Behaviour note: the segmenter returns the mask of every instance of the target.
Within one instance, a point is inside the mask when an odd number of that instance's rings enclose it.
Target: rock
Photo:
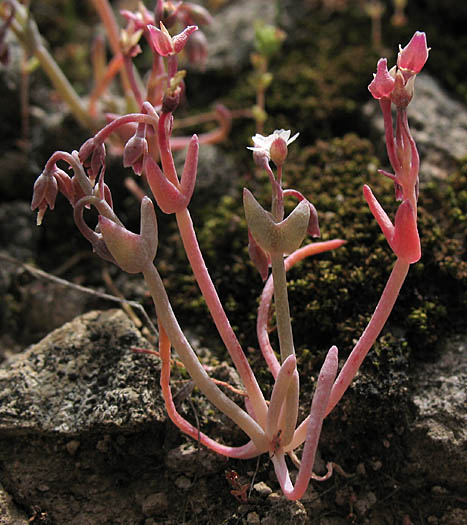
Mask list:
[[[467,108],[447,93],[440,85],[437,80],[427,73],[418,74],[415,84],[415,93],[413,99],[408,107],[409,124],[421,158],[420,175],[421,181],[436,178],[446,178],[456,167],[458,161],[467,155]],[[381,137],[381,151],[384,147],[383,142],[384,132],[383,121],[379,105],[376,101],[370,100],[364,107],[364,115],[370,119],[371,126]]]
[[[227,458],[211,451],[202,446],[198,449],[197,445],[190,442],[169,451],[167,455],[166,464],[169,469],[174,472],[195,474],[200,471],[206,474],[212,474],[220,471],[227,465]]]
[[[162,492],[158,492],[150,495],[144,500],[142,506],[143,514],[148,517],[153,515],[162,514],[167,510],[168,506],[168,502],[166,494]]]
[[[272,489],[264,482],[262,481],[257,483],[253,485],[253,487],[256,492],[261,495],[265,497],[272,493]]]
[[[247,514],[247,518],[246,523],[249,525],[259,525],[261,522],[260,518],[257,512],[250,512]]]
[[[467,491],[467,481],[465,475],[467,471],[467,392],[465,388],[467,380],[467,338],[456,338],[447,344],[439,361],[424,365],[419,371],[416,381],[416,390],[413,400],[418,413],[409,440],[410,472],[422,475],[426,482],[437,487],[438,491],[446,487],[453,487],[460,492]]]
[[[228,2],[223,9],[216,12],[212,24],[204,28],[209,44],[209,53],[206,70],[224,69],[237,71],[249,63],[249,55],[254,49],[254,26],[251,21],[260,20],[267,24],[273,24],[275,16],[275,4],[267,0],[257,0],[253,2],[248,0],[241,0],[234,2]]]
[[[63,436],[77,436],[89,431],[132,430],[140,425],[165,419],[156,376],[156,359],[131,352],[131,346],[149,347],[127,316],[121,310],[91,311],[56,330],[21,355],[11,357],[0,371],[0,432],[19,433],[26,431],[56,432]]]
[[[30,522],[24,513],[21,512],[16,506],[12,500],[11,496],[7,493],[0,483],[0,525],[28,525]]]
[[[121,310],[92,311],[59,328],[23,353],[10,357],[0,369],[0,476],[5,487],[19,505],[34,512],[45,513],[52,523],[80,524],[85,523],[108,523],[123,524],[144,522],[142,504],[135,505],[136,500],[143,502],[149,495],[164,492],[166,480],[157,478],[154,473],[163,466],[162,439],[166,421],[159,385],[158,360],[151,356],[132,353],[131,346],[148,347],[148,343]],[[23,523],[11,520],[7,523]]]

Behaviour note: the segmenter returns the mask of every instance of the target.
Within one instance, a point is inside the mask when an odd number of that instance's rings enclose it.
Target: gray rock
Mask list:
[[[212,24],[204,28],[209,44],[209,53],[206,70],[229,69],[235,71],[249,63],[249,56],[254,48],[254,27],[251,21],[260,20],[267,24],[274,24],[276,4],[268,0],[240,0],[235,2],[227,2],[225,8],[216,12]]]
[[[17,503],[40,516],[44,513],[54,523],[80,524],[85,523],[139,523],[144,519],[143,506],[134,501],[147,502],[148,496],[165,492],[165,480],[154,475],[163,467],[161,438],[166,421],[159,385],[159,360],[151,356],[132,353],[131,347],[149,347],[147,343],[123,311],[115,310],[93,311],[79,317],[55,331],[23,353],[8,358],[0,369],[0,471],[2,482]],[[161,504],[159,513],[167,509]]]
[[[467,156],[467,107],[448,94],[433,77],[426,73],[418,75],[415,84],[415,95],[408,108],[408,114],[410,126],[419,151],[421,160],[420,177],[422,181],[437,178],[446,178],[457,165],[457,161]],[[370,119],[372,127],[380,136],[381,151],[383,147],[384,128],[379,104],[372,99],[364,107],[364,114]]]
[[[131,352],[131,346],[148,347],[148,343],[140,334],[125,314],[119,310],[100,311],[94,311],[84,315],[56,330],[24,353],[11,358],[0,371],[0,432],[19,433],[26,431],[57,432],[63,435],[74,436],[87,432],[108,431],[112,429],[129,430],[152,421],[160,421],[165,419],[156,372],[156,359]]]
[[[454,487],[460,491],[467,491],[467,480],[465,475],[467,468],[467,338],[450,341],[438,362],[426,364],[420,371],[416,383],[416,388],[413,400],[417,409],[417,417],[409,439],[409,470],[418,476],[422,475],[428,483],[438,486]]]

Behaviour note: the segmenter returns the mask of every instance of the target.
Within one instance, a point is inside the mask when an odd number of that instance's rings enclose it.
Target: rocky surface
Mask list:
[[[125,314],[117,309],[103,312],[91,312],[66,324],[23,353],[10,358],[0,370],[0,477],[6,490],[13,495],[15,502],[28,511],[29,515],[45,511],[52,523],[103,523],[108,519],[116,523],[135,523],[135,516],[142,516],[141,502],[135,504],[135,498],[149,490],[156,490],[149,480],[143,482],[138,473],[149,465],[156,471],[162,467],[157,460],[161,444],[159,436],[165,420],[158,384],[157,361],[150,356],[132,353],[131,347],[149,347]],[[144,492],[139,486],[145,482],[147,486]]]
[[[409,439],[409,466],[415,463],[418,476],[422,475],[442,491],[442,487],[455,487],[467,494],[467,393],[466,389],[467,379],[467,337],[455,339],[446,344],[443,353],[437,362],[424,365],[415,379],[416,385],[413,401],[417,409],[417,416]],[[435,462],[434,458],[443,459]]]
[[[353,516],[357,523],[386,524],[388,508],[373,484],[375,479],[391,472],[391,467],[374,458],[365,458],[349,479],[336,473],[323,492],[313,483],[300,503],[287,502],[281,494],[267,458],[262,458],[255,468],[255,462],[233,462],[202,449],[183,437],[166,419],[160,394],[158,360],[152,356],[133,353],[130,348],[150,346],[121,310],[89,312],[64,325],[21,354],[11,356],[0,369],[0,478],[3,488],[0,492],[1,525],[9,523],[22,524],[31,519],[33,523],[104,524],[244,523],[273,525],[281,523],[312,523],[317,515],[321,524],[334,525],[348,522],[344,516]],[[424,486],[429,499],[416,502],[432,509],[431,524],[459,525],[465,517],[461,495],[466,489],[466,437],[465,382],[466,375],[465,340],[454,340],[437,363],[428,364],[415,374],[412,398],[416,414],[414,422],[401,432],[406,435],[407,479],[396,482],[408,492]],[[241,483],[253,482],[246,501],[236,501],[223,474],[226,468],[239,468]],[[391,514],[402,519],[418,518],[404,511],[403,498],[396,496],[400,508],[391,508]],[[214,417],[207,406],[197,403],[198,417],[203,424]],[[227,439],[236,432],[221,425],[219,431]],[[329,489],[334,496],[325,498]]]
[[[212,24],[206,27],[206,33],[209,43],[209,55],[206,67],[208,71],[223,69],[235,71],[249,63],[249,56],[254,48],[254,27],[251,22],[255,20],[261,21],[267,24],[274,24],[276,5],[268,0],[257,0],[253,2],[248,0],[242,0],[234,2],[227,2],[224,8],[217,13],[213,20]]]

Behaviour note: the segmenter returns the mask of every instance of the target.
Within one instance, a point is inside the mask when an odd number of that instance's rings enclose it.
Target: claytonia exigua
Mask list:
[[[287,146],[293,142],[299,136],[299,132],[290,138],[291,130],[276,130],[268,136],[265,136],[258,134],[252,137],[254,145],[253,147],[248,147],[248,149],[252,150],[255,154],[256,159],[264,158],[267,162],[270,158],[278,166],[283,164],[287,156]]]
[[[158,54],[162,56],[169,56],[178,54],[184,48],[190,34],[197,30],[198,26],[188,26],[180,33],[176,36],[172,37],[162,22],[160,22],[160,29],[159,29],[152,25],[148,25],[147,28],[150,34],[151,41]]]

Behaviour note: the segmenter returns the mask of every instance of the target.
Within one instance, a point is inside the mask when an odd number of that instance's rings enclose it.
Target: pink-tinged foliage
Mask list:
[[[199,144],[198,137],[194,135],[189,144],[183,173],[181,179],[180,184],[176,184],[170,181],[164,174],[156,162],[151,157],[147,157],[145,168],[146,176],[152,192],[159,206],[163,212],[169,214],[179,212],[187,208],[191,199],[194,189],[196,181],[197,167]]]
[[[176,55],[186,46],[188,37],[198,28],[192,22],[209,23],[208,13],[187,2],[170,3],[168,12],[164,0],[158,0],[153,16],[142,5],[136,13],[123,12],[129,24],[140,29],[152,43],[154,79],[169,79],[156,98],[160,105],[153,104],[150,98],[137,97],[141,111],[116,117],[82,145],[78,153],[55,152],[34,185],[32,208],[39,209],[38,223],[49,206],[53,210],[58,192],[62,193],[71,204],[76,225],[98,256],[117,265],[127,273],[142,273],[153,299],[159,326],[159,346],[162,368],[160,383],[168,415],[178,428],[213,451],[229,457],[247,459],[268,452],[284,495],[292,500],[301,498],[314,475],[312,471],[324,419],[342,397],[385,324],[395,303],[409,268],[421,255],[417,223],[419,157],[408,124],[406,109],[412,98],[415,76],[425,64],[428,54],[425,34],[417,32],[407,46],[400,50],[396,67],[388,71],[386,58],[380,59],[369,89],[382,108],[388,157],[394,173],[381,172],[393,180],[399,205],[393,223],[368,186],[362,188],[366,201],[397,259],[373,316],[338,374],[338,350],[332,345],[321,368],[308,416],[298,425],[299,381],[287,290],[286,271],[306,256],[337,248],[345,242],[339,239],[301,246],[306,236],[320,236],[317,210],[307,198],[295,189],[282,187],[289,145],[298,137],[287,130],[277,130],[267,136],[256,134],[251,148],[257,166],[266,172],[272,190],[271,211],[267,211],[245,187],[243,194],[250,256],[265,283],[258,310],[257,331],[259,346],[274,380],[270,402],[265,397],[221,303],[203,257],[188,208],[195,188],[200,143],[222,139],[230,128],[231,116],[222,109],[218,109],[219,130],[181,140],[172,137],[174,115],[183,86]],[[104,143],[114,133],[123,140],[123,165],[145,176],[152,194],[162,212],[174,214],[181,240],[196,281],[220,336],[237,370],[244,387],[245,409],[232,401],[208,375],[178,323],[154,261],[158,246],[158,227],[152,200],[146,196],[141,197],[140,234],[130,232],[116,215],[110,190],[104,179],[106,150]],[[177,412],[170,389],[170,354],[172,345],[195,384],[211,403],[243,431],[249,439],[244,445],[233,447],[216,442],[189,423]],[[303,444],[301,463],[294,485],[291,480],[286,461],[287,454],[296,459],[294,451]],[[273,295],[279,348],[274,349],[269,339],[268,325]],[[172,150],[187,147],[183,172],[179,178]],[[98,227],[90,227],[85,220],[84,209],[94,207],[98,214]],[[126,71],[136,93],[138,84],[132,74],[132,54],[126,54]],[[297,206],[286,216],[283,202],[288,196],[298,200]],[[183,22],[185,28],[173,38],[167,30],[177,21]],[[57,161],[68,164],[72,176],[57,167]],[[394,129],[391,104],[396,106],[396,124]],[[198,54],[204,61],[205,51],[203,42]]]

